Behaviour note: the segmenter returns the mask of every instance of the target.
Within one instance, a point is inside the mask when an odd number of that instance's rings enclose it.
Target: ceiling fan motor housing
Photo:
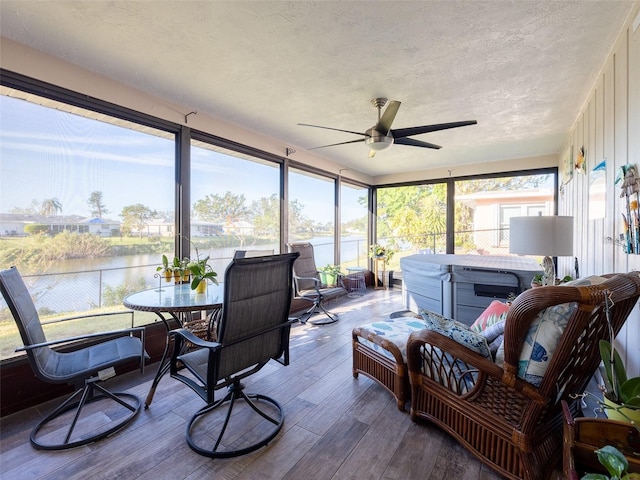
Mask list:
[[[384,134],[376,130],[375,131],[375,126],[366,131],[367,138],[366,136],[364,140],[365,145],[372,150],[379,151],[385,150],[391,146],[394,142],[394,137],[390,134]]]

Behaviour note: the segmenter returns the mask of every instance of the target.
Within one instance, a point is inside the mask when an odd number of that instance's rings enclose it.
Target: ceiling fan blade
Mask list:
[[[441,146],[434,144],[414,139],[408,138],[399,138],[394,140],[395,145],[396,144],[412,146],[427,148],[436,149],[440,149]]]
[[[401,102],[397,101],[391,101],[385,110],[382,116],[374,128],[377,131],[386,135],[389,131],[399,109]]]
[[[469,121],[463,121],[430,125],[397,129],[390,130],[395,139],[437,131],[471,125],[477,124],[477,120],[471,120]]]
[[[306,150],[313,150],[322,148],[335,146],[349,144],[355,143],[364,142],[364,139],[358,139],[360,140],[355,140],[337,143],[326,145],[310,148]]]
[[[315,125],[307,124],[303,123],[299,123],[296,125],[302,126],[306,126],[310,127],[326,129],[336,131],[347,133],[356,134],[354,135],[369,136],[366,134],[361,132],[357,132],[353,131],[334,128],[330,127]]]

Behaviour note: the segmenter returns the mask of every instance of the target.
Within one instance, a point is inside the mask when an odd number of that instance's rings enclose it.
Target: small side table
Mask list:
[[[365,272],[365,268],[359,267],[347,267],[346,269],[348,273],[347,275],[348,285],[350,290],[347,296],[350,297],[358,297],[362,296],[366,293]]]
[[[387,289],[387,283],[386,266],[387,256],[383,256],[379,257],[374,257],[374,289]],[[380,287],[378,284],[378,278],[380,278]]]

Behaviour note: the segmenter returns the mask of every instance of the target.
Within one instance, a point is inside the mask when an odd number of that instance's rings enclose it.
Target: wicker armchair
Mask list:
[[[561,401],[565,400],[573,416],[580,414],[580,400],[571,398],[571,394],[582,393],[586,388],[600,361],[598,341],[609,337],[607,315],[615,335],[619,332],[640,295],[640,279],[637,273],[608,275],[605,283],[589,286],[549,286],[528,290],[515,300],[507,315],[504,338],[504,368],[435,331],[423,330],[410,336],[407,347],[407,358],[412,395],[411,418],[429,420],[445,430],[488,466],[509,479],[547,479],[562,456],[562,430],[563,416]],[[547,307],[577,302],[538,387],[518,377],[518,365],[526,334],[538,313]]]

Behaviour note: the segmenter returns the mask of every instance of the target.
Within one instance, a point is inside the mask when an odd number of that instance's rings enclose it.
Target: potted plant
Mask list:
[[[182,261],[178,257],[174,257],[172,264],[172,269],[175,283],[180,283],[181,281],[183,272],[182,267]]]
[[[189,283],[190,277],[190,271],[188,267],[189,262],[190,264],[190,259],[186,257],[181,260],[181,265],[182,279],[182,283]]]
[[[606,340],[600,340],[599,345],[602,363],[601,369],[602,377],[604,382],[603,399],[605,412],[610,419],[635,422],[636,424],[640,424],[640,377],[628,378],[625,367],[619,354],[612,346],[610,342]]]
[[[341,273],[340,266],[334,265],[328,265],[319,269],[320,279],[322,284],[329,286],[336,286],[338,277]]]
[[[532,288],[536,288],[542,286],[543,284],[544,275],[542,274],[535,274],[531,282],[531,286]]]
[[[187,266],[192,276],[191,287],[192,290],[196,290],[197,293],[204,293],[206,286],[206,281],[210,280],[217,286],[218,282],[216,278],[217,274],[208,263],[209,256],[201,260],[199,256],[196,260],[189,263]]]
[[[164,275],[166,283],[170,281],[173,274],[173,272],[172,268],[169,264],[168,258],[167,256],[163,254],[162,257],[162,265],[158,266],[156,270],[156,271],[160,272]]]
[[[369,246],[369,258],[383,258],[386,265],[392,258],[395,252],[392,248],[383,246],[377,243]]]
[[[603,474],[595,473],[590,473],[583,476],[581,480],[612,480],[616,479],[621,480],[627,480],[640,479],[640,474],[636,473],[628,473],[629,464],[627,458],[616,448],[610,445],[607,445],[595,451],[600,464],[604,466],[607,471],[611,476],[610,477]]]

